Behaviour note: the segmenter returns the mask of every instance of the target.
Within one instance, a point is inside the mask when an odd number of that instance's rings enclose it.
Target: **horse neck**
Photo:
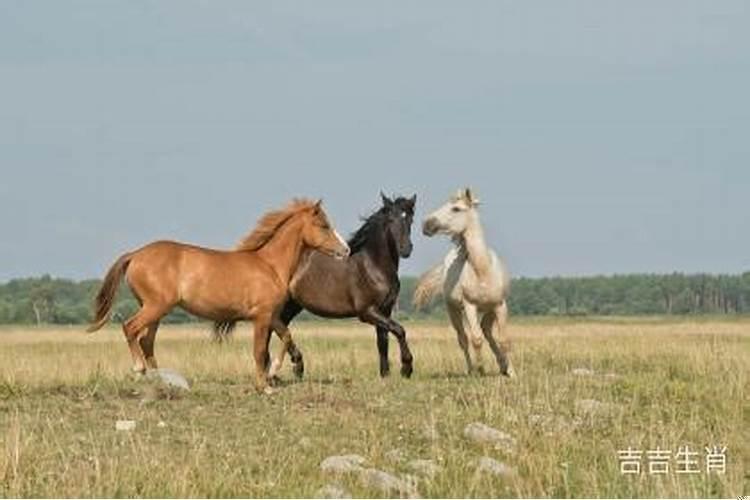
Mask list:
[[[379,268],[397,274],[399,266],[399,257],[398,252],[394,247],[382,225],[380,225],[372,234],[368,236],[368,240],[364,246],[364,250],[370,255]]]
[[[298,265],[303,248],[303,241],[301,237],[301,227],[302,221],[298,218],[293,218],[282,225],[265,245],[264,245],[256,252],[260,256],[273,267],[275,271],[284,284],[288,285],[294,272]]]
[[[471,219],[466,229],[462,234],[458,241],[459,246],[466,255],[469,263],[479,278],[488,276],[490,272],[491,262],[490,254],[485,241],[483,229],[479,220],[478,214],[475,214]]]

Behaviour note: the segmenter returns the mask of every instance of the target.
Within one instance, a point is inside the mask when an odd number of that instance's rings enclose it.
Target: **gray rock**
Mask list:
[[[187,380],[181,374],[174,370],[167,368],[158,368],[160,369],[147,370],[146,377],[150,380],[156,380],[171,388],[186,390],[190,390],[190,386]]]
[[[433,461],[434,460],[421,459],[410,460],[407,465],[411,470],[428,478],[433,479],[438,473],[442,471],[442,467]]]
[[[316,498],[335,499],[345,499],[352,498],[352,494],[342,487],[338,485],[329,484],[319,489],[316,493]]]
[[[364,457],[354,454],[350,454],[348,455],[330,456],[326,458],[321,462],[320,467],[324,472],[337,473],[347,473],[362,470],[362,466],[366,461]]]
[[[565,432],[571,428],[570,424],[563,417],[555,415],[537,414],[532,414],[528,416],[528,422],[530,426],[535,427],[539,429],[548,435],[556,435]]]
[[[464,436],[468,439],[479,443],[488,444],[493,444],[496,448],[501,449],[506,452],[510,453],[515,449],[516,441],[512,436],[504,432],[478,422],[474,422],[466,426],[464,430]]]
[[[572,374],[578,376],[592,376],[596,373],[592,370],[588,368],[576,368],[572,370],[571,371]]]
[[[491,474],[497,476],[508,477],[515,474],[515,469],[507,464],[486,456],[480,458],[477,463],[477,472]]]
[[[369,487],[376,489],[388,495],[392,495],[407,496],[411,498],[415,498],[419,496],[416,490],[416,481],[412,478],[408,477],[403,479],[386,472],[372,468],[363,469],[359,472],[362,483]]]

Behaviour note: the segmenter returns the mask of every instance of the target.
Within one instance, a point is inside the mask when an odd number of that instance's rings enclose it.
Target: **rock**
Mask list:
[[[115,429],[118,431],[131,431],[135,430],[136,426],[136,420],[117,420],[115,423]]]
[[[496,448],[501,449],[510,454],[514,449],[517,441],[509,434],[486,425],[482,423],[474,422],[466,426],[464,430],[464,436],[468,439],[479,443],[488,444],[493,444]]]
[[[481,457],[477,463],[477,472],[491,474],[497,476],[508,477],[515,474],[515,469],[507,464],[485,456],[486,457]]]
[[[416,490],[416,482],[413,478],[409,477],[403,479],[386,472],[372,468],[360,470],[360,480],[367,486],[378,490],[390,496],[397,494],[401,496],[407,496],[411,498],[415,498],[419,496]]]
[[[339,499],[345,499],[352,498],[352,494],[342,487],[338,485],[329,484],[319,489],[316,493],[316,498]]]
[[[572,374],[578,376],[592,376],[596,373],[592,370],[587,368],[576,368],[572,370],[571,371]]]
[[[564,432],[570,429],[570,424],[563,417],[554,415],[534,414],[528,415],[528,422],[531,427],[536,427],[548,435],[556,435]]]
[[[363,465],[366,461],[364,457],[354,454],[350,454],[348,455],[330,456],[326,458],[321,462],[320,467],[324,472],[337,473],[347,473],[361,470]]]
[[[395,448],[390,450],[384,454],[384,458],[390,462],[395,463],[399,463],[405,460],[406,456],[405,452],[399,448]]]
[[[187,380],[180,374],[174,370],[167,368],[160,368],[158,369],[148,370],[146,374],[147,379],[157,380],[169,387],[184,390],[190,390],[190,386]]]
[[[422,459],[415,459],[408,462],[407,466],[415,472],[431,479],[433,479],[438,473],[442,471],[442,467],[436,463],[432,460]]]

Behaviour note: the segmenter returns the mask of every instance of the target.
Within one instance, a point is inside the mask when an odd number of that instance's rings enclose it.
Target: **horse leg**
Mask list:
[[[302,378],[304,374],[304,361],[303,356],[290,335],[287,351],[293,364],[293,372],[298,379]],[[286,303],[281,313],[281,320],[287,327],[293,319],[302,311],[303,307],[297,302],[290,298]],[[276,329],[277,334],[281,339],[281,334]]]
[[[142,306],[140,310],[123,324],[123,331],[134,362],[133,371],[139,373],[144,373],[146,369],[147,364],[144,353],[141,347],[140,340],[147,332],[146,327],[153,323],[157,323],[165,313],[162,309],[147,306]]]
[[[377,344],[380,365],[379,366],[380,376],[384,378],[390,374],[390,366],[388,358],[388,347],[389,343],[388,330],[385,328],[380,326],[376,326]]]
[[[492,331],[496,336],[500,354],[498,361],[500,366],[500,370],[503,375],[513,378],[515,374],[509,355],[511,343],[506,326],[508,317],[507,301],[502,301],[504,302],[496,307],[494,313],[494,323]]]
[[[272,321],[272,327],[282,341],[282,346],[279,350],[268,371],[268,377],[272,382],[276,382],[278,379],[277,374],[283,364],[283,360],[292,341],[291,333],[287,327],[281,319],[275,317]]]
[[[400,324],[391,318],[385,315],[375,307],[370,307],[360,315],[360,320],[370,324],[377,328],[381,328],[394,334],[399,343],[401,354],[401,364],[402,362],[401,372],[402,376],[409,378],[413,371],[413,358],[406,340],[406,332]]]
[[[447,308],[451,322],[456,332],[459,345],[464,355],[468,373],[473,373],[473,368],[471,359],[468,348],[468,341],[466,333],[464,329],[463,313],[460,307],[455,305],[447,304]]]
[[[387,377],[390,373],[390,365],[388,357],[389,341],[388,330],[376,325],[377,345],[379,356],[379,368],[381,377]],[[392,305],[393,304],[383,307],[381,311],[384,316],[391,317]]]
[[[477,308],[472,304],[465,304],[463,310],[463,316],[464,332],[468,335],[474,354],[474,359],[475,371],[482,376],[485,372],[484,369],[482,348],[483,342],[483,336],[479,321]]]
[[[158,368],[154,353],[154,347],[155,337],[159,324],[159,320],[150,324],[147,328],[147,333],[140,338],[139,343],[145,357],[147,368],[152,369],[156,369]]]
[[[273,392],[268,385],[267,372],[269,355],[268,350],[270,339],[270,333],[271,317],[263,317],[259,315],[254,320],[253,352],[255,363],[255,382],[256,390],[260,393],[269,394]]]

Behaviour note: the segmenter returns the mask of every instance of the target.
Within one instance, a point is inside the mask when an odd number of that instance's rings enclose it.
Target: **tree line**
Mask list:
[[[750,313],[750,271],[740,275],[682,274],[638,274],[585,277],[519,278],[512,281],[509,305],[512,315],[532,316],[539,315],[580,316],[634,315],[745,314]],[[75,281],[45,276],[34,278],[16,279],[0,284],[0,324],[85,324],[91,319],[91,304],[101,282],[97,280]],[[404,276],[396,314],[403,318],[445,317],[445,311],[438,299],[421,311],[415,311],[410,301],[417,281],[416,277]],[[113,309],[113,318],[117,321],[128,317],[138,309],[138,303],[123,284]],[[175,323],[194,321],[193,317],[181,310],[174,310],[164,321]],[[314,317],[309,314],[303,314],[306,320]]]

